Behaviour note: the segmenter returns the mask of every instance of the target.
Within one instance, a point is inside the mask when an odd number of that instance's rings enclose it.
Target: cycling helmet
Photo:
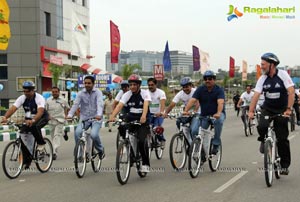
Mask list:
[[[121,88],[129,87],[129,85],[127,81],[123,80],[120,85],[121,85]]]
[[[262,55],[261,58],[261,59],[266,61],[270,63],[273,63],[276,67],[280,62],[278,58],[275,54],[271,53],[266,53]]]
[[[203,77],[204,78],[209,77],[213,77],[211,78],[216,79],[216,75],[212,70],[208,70],[204,72]]]
[[[185,77],[181,79],[180,84],[181,86],[185,86],[189,84],[192,84],[192,79],[189,77]]]
[[[135,74],[131,74],[133,75],[130,75],[128,79],[128,83],[135,82],[133,83],[141,84],[142,80],[142,79],[139,75]]]
[[[160,126],[157,126],[153,128],[153,132],[157,135],[162,135],[164,131],[164,128]]]
[[[22,85],[24,89],[34,89],[35,88],[35,84],[31,81],[24,81]]]

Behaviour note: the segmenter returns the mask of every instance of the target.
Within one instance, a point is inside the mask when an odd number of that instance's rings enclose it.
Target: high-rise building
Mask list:
[[[22,93],[22,82],[28,79],[35,80],[38,92],[50,90],[52,86],[52,75],[48,68],[50,61],[70,65],[73,67],[69,75],[61,75],[58,86],[64,88],[66,79],[71,80],[76,78],[76,72],[83,63],[89,63],[89,7],[88,0],[7,0],[10,10],[9,24],[11,32],[11,36],[7,50],[0,50],[0,83],[4,86],[0,93],[1,105],[7,107],[8,99],[14,99]]]

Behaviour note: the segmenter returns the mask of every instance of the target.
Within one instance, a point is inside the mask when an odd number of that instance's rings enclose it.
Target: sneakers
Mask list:
[[[55,160],[57,159],[57,154],[55,153],[53,153],[53,155],[52,159]]]
[[[105,152],[103,147],[103,150],[98,153],[100,160],[104,159],[105,155]]]
[[[264,143],[262,141],[259,148],[259,152],[263,154],[264,154]]]
[[[145,173],[149,173],[150,171],[150,167],[147,165],[142,165],[139,171]]]
[[[280,174],[283,175],[288,175],[289,173],[289,172],[288,168],[281,168]]]
[[[162,140],[161,143],[161,149],[164,149],[165,147],[165,140]]]
[[[213,145],[213,147],[211,153],[212,155],[216,155],[218,152],[219,146],[217,145]]]
[[[41,145],[38,145],[37,147],[37,151],[41,151],[40,152],[44,150],[45,148],[45,144]]]

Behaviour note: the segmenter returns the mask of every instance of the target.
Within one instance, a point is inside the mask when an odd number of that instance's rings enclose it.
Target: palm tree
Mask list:
[[[129,76],[133,73],[137,71],[138,73],[138,70],[142,70],[141,66],[138,64],[128,64],[124,65],[121,71],[121,74],[124,80],[127,80]]]

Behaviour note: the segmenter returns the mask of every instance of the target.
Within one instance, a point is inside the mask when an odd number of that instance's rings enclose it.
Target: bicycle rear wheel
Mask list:
[[[23,156],[21,148],[21,143],[14,141],[9,143],[8,143],[3,152],[2,159],[2,167],[5,174],[8,178],[13,179],[17,178],[20,174],[22,170],[23,160]]]
[[[154,140],[155,148],[155,152],[157,159],[161,160],[160,159],[162,158],[164,149],[162,149],[161,144],[161,143],[158,139],[157,134],[154,139],[155,141]]]
[[[197,139],[194,139],[190,147],[190,149],[188,159],[188,165],[189,173],[192,178],[196,178],[198,175],[200,171],[201,159],[201,151],[202,147],[201,145],[201,141],[199,138],[195,138]]]
[[[211,141],[209,152],[209,166],[212,172],[214,172],[218,170],[220,166],[222,157],[222,143],[220,143],[218,151],[216,154],[212,154],[213,146],[212,142]]]
[[[92,168],[95,173],[100,171],[101,166],[102,162],[103,161],[99,158],[99,154],[95,148],[94,142],[93,141],[92,148],[91,163]]]
[[[169,151],[170,159],[172,167],[177,171],[178,171],[184,168],[186,162],[187,156],[187,143],[183,134],[179,133],[176,133],[172,138],[170,142],[170,146]]]
[[[35,162],[38,170],[43,173],[48,171],[51,167],[53,160],[53,149],[51,141],[47,138],[44,138],[45,143],[46,141],[45,147],[43,151],[39,151],[35,150]]]
[[[278,149],[276,144],[275,149],[275,160],[274,167],[275,175],[276,179],[280,179],[280,169],[281,171],[280,159],[278,155]]]
[[[82,178],[84,176],[86,168],[87,161],[86,156],[86,145],[84,141],[80,140],[79,140],[76,145],[75,148],[74,160],[75,168],[76,175],[80,178]]]
[[[116,139],[116,149],[117,147],[117,150],[119,145],[123,139],[123,137],[121,136],[119,131],[118,131]]]
[[[274,167],[273,169],[272,154],[272,144],[270,140],[266,140],[264,144],[264,166],[265,180],[268,187],[272,186],[273,178],[273,173]]]
[[[130,165],[131,161],[130,154],[131,156],[130,148],[130,144],[127,142],[123,142],[121,143],[120,143],[117,151],[116,160],[116,172],[117,178],[120,184],[122,185],[126,184],[129,178],[130,174],[131,167]]]

